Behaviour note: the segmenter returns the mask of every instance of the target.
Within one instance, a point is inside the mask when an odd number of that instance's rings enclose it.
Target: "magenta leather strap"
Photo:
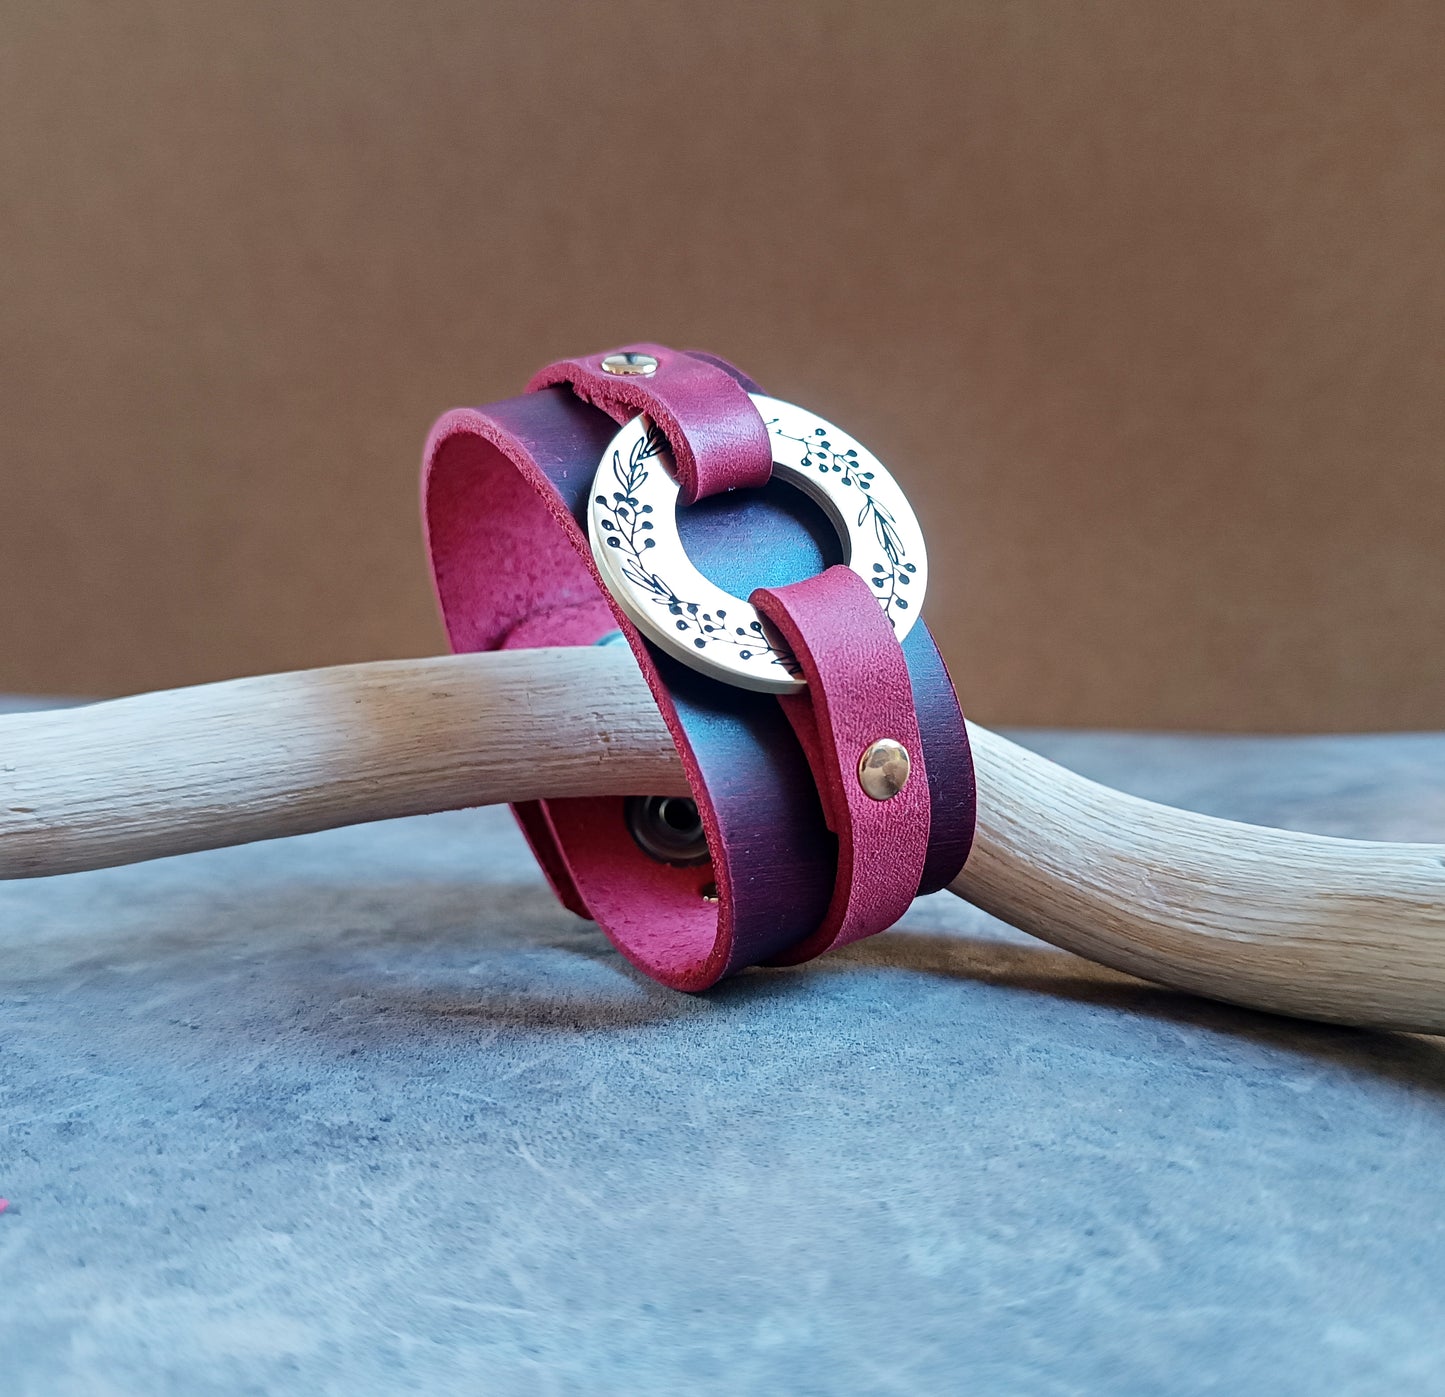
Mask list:
[[[866,583],[848,568],[836,565],[816,576],[779,588],[758,588],[750,599],[782,633],[802,667],[808,684],[804,693],[779,698],[806,755],[819,791],[827,823],[839,841],[834,895],[820,928],[782,959],[800,961],[884,930],[901,918],[919,889],[929,845],[931,812],[923,751],[906,659],[890,625]],[[879,740],[895,742],[909,754],[911,770],[903,787],[883,800],[869,796],[859,778],[860,758]]]
[[[563,382],[584,400],[600,408],[621,423],[644,411],[662,429],[674,454],[684,507],[700,499],[740,488],[756,488],[767,484],[772,472],[771,440],[760,416],[737,377],[709,358],[672,351],[661,345],[639,343],[584,358],[561,360],[543,369],[529,383],[528,392]]]
[[[972,837],[975,795],[966,731],[946,669],[921,620],[899,645],[867,585],[840,568],[838,537],[811,500],[781,480],[766,481],[752,437],[752,381],[714,357],[639,346],[659,361],[643,404],[669,438],[681,478],[685,439],[697,468],[700,501],[680,511],[689,557],[719,585],[755,600],[794,646],[799,665],[819,692],[780,698],[721,682],[686,666],[645,640],[603,585],[589,546],[586,519],[593,478],[627,409],[623,397],[596,387],[602,355],[542,371],[535,391],[482,408],[453,410],[436,422],[426,448],[423,504],[435,584],[452,648],[461,651],[623,641],[631,647],[677,745],[707,841],[698,858],[666,859],[640,844],[630,802],[617,797],[527,802],[514,810],[556,893],[573,912],[596,919],[626,957],[664,985],[698,991],[751,964],[794,962],[892,923],[914,894],[944,887],[964,864]],[[870,802],[848,787],[860,742],[878,729],[916,753],[910,781],[891,800]],[[843,635],[829,617],[834,606],[866,630]],[[605,411],[573,391],[574,376],[611,405]]]

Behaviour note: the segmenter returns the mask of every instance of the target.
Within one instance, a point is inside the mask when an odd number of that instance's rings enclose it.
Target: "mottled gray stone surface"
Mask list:
[[[1037,944],[944,895],[918,903],[902,929],[799,971],[753,973],[700,999],[664,992],[630,972],[595,930],[555,906],[503,812],[440,816],[37,883],[0,885],[0,1195],[0,1392],[9,1397],[187,1394],[567,1393],[1386,1394],[1445,1392],[1441,1163],[1445,1153],[1445,1043],[1306,1025],[1153,989]],[[1445,839],[1445,738],[1277,740],[1033,735],[1034,744],[1100,779],[1208,811],[1326,831]]]

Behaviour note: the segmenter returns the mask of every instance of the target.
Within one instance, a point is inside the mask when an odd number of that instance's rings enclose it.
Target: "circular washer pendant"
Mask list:
[[[670,447],[649,418],[640,414],[625,425],[607,448],[594,479],[588,519],[592,553],[609,591],[647,639],[689,666],[724,682],[762,692],[791,693],[806,687],[798,665],[779,633],[746,601],[724,591],[697,571],[682,546],[676,519],[678,489]],[[926,587],[927,565],[923,536],[907,498],[891,475],[866,448],[822,418],[794,405],[755,393],[752,397],[773,439],[774,475],[799,488],[820,504],[839,533],[848,566],[870,583],[900,642],[917,619]]]

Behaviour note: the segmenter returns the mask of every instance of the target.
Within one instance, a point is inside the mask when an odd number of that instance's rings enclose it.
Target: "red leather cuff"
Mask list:
[[[426,451],[424,509],[435,582],[450,640],[455,651],[596,643],[611,636],[629,643],[678,747],[706,841],[696,856],[669,858],[639,838],[635,800],[589,798],[530,802],[514,810],[559,898],[573,911],[596,919],[623,953],[649,975],[678,989],[699,990],[750,964],[792,961],[878,929],[902,912],[910,895],[943,887],[962,867],[973,833],[974,799],[966,731],[946,669],[922,621],[913,621],[900,645],[866,583],[830,578],[840,541],[815,505],[781,478],[762,485],[752,418],[773,434],[767,464],[781,444],[748,395],[757,385],[714,357],[640,346],[674,370],[647,409],[662,429],[691,445],[693,462],[725,462],[698,470],[700,484],[752,482],[751,487],[686,507],[686,551],[701,573],[744,598],[757,588],[763,616],[795,650],[797,668],[818,674],[819,691],[789,704],[701,673],[644,637],[599,573],[588,531],[599,465],[612,452],[617,419],[632,416],[624,394],[594,389],[603,355],[542,371],[535,391],[487,407],[447,412],[433,429]],[[855,746],[879,726],[909,750],[915,761],[906,787],[891,800],[858,805]],[[658,612],[696,641],[728,640],[736,654],[752,633],[733,635],[734,615],[705,623],[679,598],[660,597]],[[855,613],[867,641],[840,638],[828,612],[836,604]],[[866,665],[887,678],[888,703],[878,708],[878,684],[860,683]],[[606,412],[572,390],[574,376],[610,405]],[[668,436],[683,490],[685,452]],[[811,719],[817,738],[799,742]]]

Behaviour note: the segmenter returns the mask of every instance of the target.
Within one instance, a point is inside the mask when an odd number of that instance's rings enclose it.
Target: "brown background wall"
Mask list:
[[[1437,3],[1049,3],[421,3],[7,0],[0,26],[0,689],[109,692],[441,648],[419,545],[414,479],[421,437],[439,409],[511,393],[546,358],[639,336],[711,347],[862,437],[902,476],[926,516],[936,569],[928,613],[973,712],[990,721],[1266,728],[1445,726],[1445,7]]]

